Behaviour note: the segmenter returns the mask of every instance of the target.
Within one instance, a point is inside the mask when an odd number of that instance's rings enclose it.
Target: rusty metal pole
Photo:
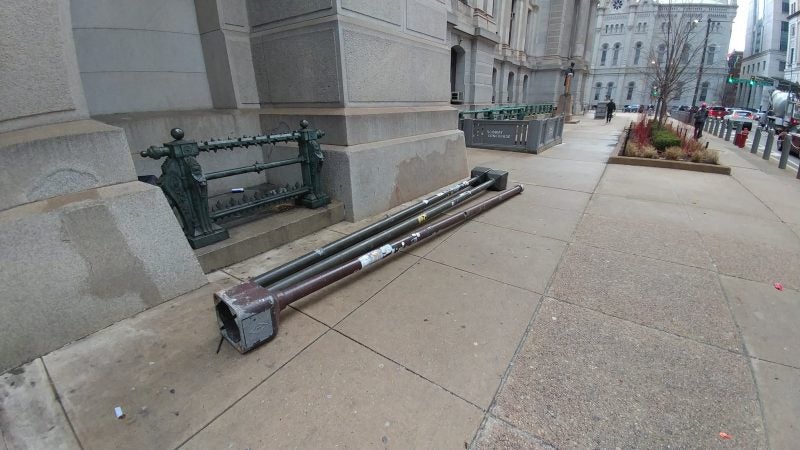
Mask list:
[[[360,242],[377,233],[381,232],[429,207],[436,205],[469,187],[474,186],[487,180],[487,174],[491,169],[476,166],[471,173],[472,178],[449,186],[409,207],[365,227],[331,243],[316,249],[298,258],[255,277],[253,281],[265,287],[277,282],[283,278],[304,269]]]
[[[214,297],[215,308],[221,333],[226,340],[241,353],[245,353],[275,337],[278,331],[280,311],[293,302],[298,300],[381,260],[388,258],[402,250],[424,241],[440,232],[465,221],[501,203],[523,191],[523,185],[517,186],[456,214],[441,219],[390,244],[383,245],[350,260],[281,290],[271,291],[251,281],[217,292]]]
[[[415,217],[411,217],[373,236],[368,237],[360,242],[349,247],[299,271],[288,275],[271,284],[264,283],[261,276],[255,277],[252,281],[271,290],[281,290],[289,286],[311,277],[375,247],[386,243],[428,222],[488,189],[495,190],[504,190],[507,184],[508,172],[496,170],[491,170],[486,173],[486,180],[477,186],[460,192],[449,200],[440,203],[424,211]]]

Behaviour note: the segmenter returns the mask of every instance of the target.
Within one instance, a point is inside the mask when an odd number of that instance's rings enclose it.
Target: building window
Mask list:
[[[785,71],[786,67],[786,65],[785,61],[779,61],[778,64],[778,70],[782,72]]]
[[[666,50],[666,46],[664,44],[660,44],[658,48],[657,62],[660,64],[664,62],[664,59]]]
[[[681,82],[679,82],[676,89],[674,93],[673,100],[680,100],[681,97],[684,89],[685,83]]]
[[[608,82],[607,85],[606,95],[606,99],[611,99],[613,93],[614,83],[612,82]]]
[[[701,89],[700,91],[698,100],[702,102],[706,101],[709,86],[709,82],[703,82],[701,85]]]
[[[634,82],[630,82],[628,85],[626,100],[632,100],[633,94],[633,93],[635,86]]]
[[[689,44],[684,44],[684,45],[681,52],[680,59],[682,63],[688,63],[690,58],[690,54],[691,48]]]
[[[789,30],[789,38],[793,38],[795,35],[795,24],[791,24]]]
[[[781,24],[780,51],[786,52],[788,47],[788,43],[789,25],[787,21],[782,21]]]
[[[782,12],[784,13],[788,13],[790,12],[789,1],[790,0],[782,0]]]
[[[508,74],[507,91],[507,103],[511,103],[514,97],[513,96],[514,78],[514,74],[515,73],[511,72]]]
[[[640,58],[642,46],[642,42],[638,42],[635,44],[634,59],[633,64],[637,66],[640,62]]]
[[[613,48],[612,65],[614,66],[618,65],[619,59],[619,54],[621,46],[621,44],[619,43],[615,43]]]
[[[605,34],[609,34],[608,33],[609,26],[607,25],[605,25]]]
[[[707,50],[707,54],[705,63],[708,65],[713,65],[715,57],[716,47],[715,45],[711,45]]]
[[[795,2],[791,2],[790,7],[790,14],[794,14],[796,11],[796,4]]]
[[[606,62],[608,48],[608,44],[603,44],[601,51],[600,60],[600,66],[604,66]]]
[[[600,92],[602,88],[602,84],[601,82],[597,82],[595,85],[596,90],[594,98],[595,101],[598,101],[600,96]]]
[[[789,58],[789,64],[790,66],[794,64],[794,59],[795,49],[793,48],[790,49]]]

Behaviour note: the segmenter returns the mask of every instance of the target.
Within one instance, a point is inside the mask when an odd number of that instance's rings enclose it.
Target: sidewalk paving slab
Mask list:
[[[509,179],[515,182],[520,182],[550,187],[579,191],[589,193],[593,191],[605,168],[605,164],[593,162],[588,162],[529,156],[529,158],[534,158],[527,164],[519,164],[502,168],[509,171]]]
[[[715,273],[702,269],[584,245],[578,243],[570,245],[562,263],[554,278],[548,294],[555,298],[654,328],[733,351],[739,351],[740,347],[734,323]]]
[[[623,220],[632,220],[659,224],[665,227],[676,227],[685,228],[689,216],[684,206],[676,203],[666,203],[657,201],[643,200],[612,195],[594,194],[588,205],[585,213]]]
[[[755,195],[782,220],[788,223],[800,224],[800,209],[797,204],[800,197],[800,182],[790,177],[778,177],[759,171],[735,171],[733,177]]]
[[[334,331],[329,331],[280,371],[223,414],[184,445],[182,449],[338,448],[462,448],[471,441],[483,415],[481,410],[376,353]]]
[[[527,195],[523,193],[497,206],[475,218],[475,221],[536,235],[565,241],[569,241],[582,215],[580,211],[553,208],[540,205],[535,195]]]
[[[551,299],[545,299],[532,329],[516,358],[508,378],[498,395],[493,413],[517,427],[561,448],[702,448],[731,447],[757,449],[766,447],[759,408],[750,370],[745,357]],[[734,438],[727,444],[720,441],[719,432],[729,433]]]
[[[434,262],[422,260],[394,281],[366,304],[335,328],[342,333],[480,407],[488,408],[503,375],[541,297],[537,294],[480,277]]]
[[[673,222],[656,223],[634,219],[617,219],[587,214],[580,223],[575,236],[576,241],[596,247],[605,248],[702,268],[710,269],[712,265],[711,259],[703,247],[700,236],[682,226],[675,226]]]
[[[149,310],[45,356],[44,361],[83,449],[125,449],[174,448],[199,430],[278,369],[328,329],[302,314],[288,309],[281,316],[281,329],[274,342],[242,356],[224,341],[217,354],[220,338],[211,297],[214,291],[234,285],[236,280],[227,278]],[[121,406],[127,417],[121,420],[114,417],[114,409]]]
[[[544,293],[545,288],[566,246],[566,242],[472,221],[465,225],[449,239],[430,253],[425,258],[498,281],[540,293]]]
[[[721,276],[721,282],[729,300],[735,318],[750,356],[794,367],[800,369],[800,297],[800,292],[790,289],[778,290],[773,285],[724,276]]]
[[[796,450],[800,441],[800,396],[800,370],[759,360],[753,360],[752,362],[762,404],[764,405],[764,412],[770,447],[775,450]]]
[[[606,170],[596,189],[596,194],[617,196],[627,198],[677,204],[681,204],[677,195],[670,187],[672,172],[678,172],[677,170],[621,165],[612,165],[607,166]]]
[[[472,450],[514,449],[521,450],[554,450],[554,447],[545,443],[539,439],[489,415],[484,426],[480,431]]]
[[[772,284],[779,281],[788,288],[795,289],[800,289],[800,254],[794,245],[772,245],[763,243],[733,239],[711,234],[705,234],[701,233],[704,244],[718,268],[719,272],[726,275]]]
[[[53,391],[45,368],[40,358],[0,375],[0,449],[25,449],[76,450],[81,448],[74,436],[69,423]]]

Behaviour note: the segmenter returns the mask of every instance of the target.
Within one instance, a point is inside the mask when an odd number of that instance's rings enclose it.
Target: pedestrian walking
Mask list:
[[[695,139],[699,139],[702,135],[703,128],[708,115],[707,105],[704,103],[702,103],[700,108],[695,114],[694,121],[695,131],[694,135]]]
[[[609,101],[607,105],[606,116],[607,121],[605,123],[609,123],[611,119],[616,108],[616,106],[613,100],[614,99],[610,100]]]

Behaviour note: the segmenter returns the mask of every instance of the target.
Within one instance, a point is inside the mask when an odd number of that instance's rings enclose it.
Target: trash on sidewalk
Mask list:
[[[784,288],[782,284],[783,283],[778,282],[774,283],[775,290],[776,289],[780,291],[783,291],[784,289]]]
[[[724,432],[720,432],[719,434],[720,438],[724,440],[728,440],[732,439],[732,436]]]
[[[125,418],[125,415],[121,407],[120,406],[116,406],[114,409],[115,416],[117,419],[121,419]]]

